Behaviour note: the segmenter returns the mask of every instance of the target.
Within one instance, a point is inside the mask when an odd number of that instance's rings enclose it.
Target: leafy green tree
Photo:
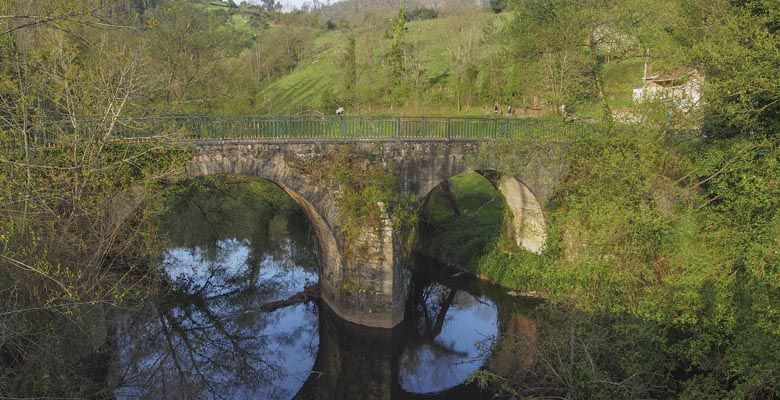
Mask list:
[[[631,52],[662,53],[657,47],[668,47],[671,40],[668,33],[670,25],[680,21],[677,13],[679,8],[675,1],[665,1],[648,8],[646,3],[635,1],[591,0],[575,2],[559,0],[530,0],[517,4],[517,12],[503,33],[504,41],[512,54],[524,61],[524,68],[534,76],[542,77],[536,90],[547,98],[548,104],[560,109],[595,100],[601,103],[603,119],[610,121],[612,114],[610,100],[606,94],[605,67],[609,58]]]
[[[506,0],[489,0],[488,5],[491,11],[492,11],[497,14],[502,12],[503,11],[507,8],[508,1]]]
[[[386,38],[390,39],[390,47],[383,57],[389,69],[390,81],[389,91],[393,99],[399,102],[408,97],[409,91],[407,77],[410,69],[407,63],[407,59],[410,49],[410,45],[406,40],[408,29],[406,25],[406,14],[404,9],[400,8],[396,17],[391,20],[391,25],[386,34]]]
[[[435,8],[422,7],[418,7],[409,11],[406,15],[407,21],[422,20],[436,19],[438,16],[438,12]]]
[[[347,43],[343,55],[344,81],[344,90],[347,95],[352,95],[354,92],[356,87],[358,76],[356,53],[356,42],[354,32],[350,32],[347,37]]]
[[[170,2],[153,10],[149,15],[148,24],[150,29],[148,34],[150,54],[156,64],[155,70],[164,77],[166,86],[170,88],[161,100],[161,107],[175,107],[179,104],[190,109],[203,106],[208,107],[208,102],[213,93],[203,93],[213,90],[215,86],[208,86],[210,82],[214,82],[219,76],[220,63],[228,57],[235,56],[244,44],[241,37],[227,21],[228,15],[209,12],[199,5],[185,2]]]
[[[778,54],[780,50],[780,29],[777,22],[780,18],[780,5],[772,1],[757,0],[742,2],[724,7],[709,15],[706,24],[701,27],[706,30],[706,38],[693,46],[692,64],[701,66],[706,80],[705,88],[709,123],[709,134],[721,137],[740,135],[754,136],[777,135],[780,129],[780,82],[777,78],[778,66]]]
[[[506,29],[505,37],[512,55],[523,61],[528,67],[542,71],[542,86],[537,89],[541,92],[546,92],[548,102],[556,108],[561,108],[565,105],[573,105],[590,96],[592,88],[591,60],[585,48],[594,27],[589,19],[584,15],[585,5],[580,2],[572,2],[561,0],[530,0],[520,4],[517,14],[513,17]]]
[[[405,56],[408,45],[406,41],[406,35],[408,31],[406,24],[406,16],[404,8],[400,8],[396,18],[391,20],[391,26],[386,33],[386,37],[391,40],[389,49],[385,55],[385,59],[389,66],[391,75],[395,78],[402,78],[406,72]]]

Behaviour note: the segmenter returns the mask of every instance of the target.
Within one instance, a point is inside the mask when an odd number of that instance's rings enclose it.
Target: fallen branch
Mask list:
[[[303,291],[295,294],[286,299],[265,303],[259,307],[259,311],[266,312],[271,312],[286,307],[303,303],[320,298],[320,294],[319,285],[315,283],[306,286]]]

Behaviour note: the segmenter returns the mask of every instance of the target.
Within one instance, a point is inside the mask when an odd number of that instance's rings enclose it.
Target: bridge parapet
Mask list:
[[[474,117],[400,117],[378,116],[221,116],[173,115],[168,116],[128,117],[112,120],[82,118],[76,121],[46,121],[30,124],[26,129],[29,143],[42,147],[53,145],[61,133],[98,132],[104,134],[108,132],[119,138],[140,139],[156,137],[185,141],[206,140],[263,139],[274,140],[319,139],[342,140],[368,139],[377,140],[405,139],[460,140],[530,139],[548,141],[567,141],[587,134],[592,128],[587,124],[529,118],[507,117],[484,118]],[[13,126],[0,126],[0,133],[5,130],[13,131]],[[25,141],[17,140],[8,145],[22,145]],[[14,135],[6,135],[13,140]]]

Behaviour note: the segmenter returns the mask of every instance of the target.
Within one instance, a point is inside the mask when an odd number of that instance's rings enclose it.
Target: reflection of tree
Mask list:
[[[231,237],[252,243],[251,261],[259,261],[268,255],[278,258],[287,257],[304,267],[316,269],[316,249],[313,232],[302,211],[282,189],[270,182],[239,177],[219,176],[188,181],[183,185],[183,192],[163,219],[163,230],[176,246],[206,249],[212,255],[220,250],[214,246],[218,241],[227,237]],[[284,248],[284,242],[289,240],[294,245],[288,249]]]
[[[424,328],[421,334],[424,338],[433,341],[441,332],[449,309],[457,295],[458,291],[437,285],[429,285],[423,292],[423,297],[420,305],[422,309],[423,320],[421,321]],[[431,312],[436,316],[432,318]]]
[[[251,221],[254,231],[247,232],[245,228],[233,229],[220,218],[190,222],[170,232],[174,242],[194,245],[169,249],[163,256],[164,269],[171,277],[172,288],[134,318],[126,317],[118,330],[120,388],[117,392],[118,397],[139,398],[290,398],[308,374],[307,359],[313,363],[318,344],[316,313],[311,304],[302,304],[312,297],[300,293],[306,284],[317,280],[315,254],[304,220],[287,223],[290,214],[282,213],[262,216],[239,213],[240,218]],[[276,217],[278,226],[273,227],[265,220]],[[210,207],[219,202],[211,199]],[[297,229],[300,222],[305,229]],[[302,370],[291,370],[291,365]]]
[[[431,284],[425,286],[419,293],[418,301],[414,301],[417,312],[422,318],[418,319],[417,327],[419,336],[416,340],[428,343],[431,346],[439,353],[464,357],[469,355],[448,346],[449,345],[436,340],[441,333],[447,318],[447,314],[459,291],[445,286],[436,284]]]
[[[431,393],[449,389],[462,383],[485,362],[489,353],[484,351],[486,342],[491,349],[497,330],[497,311],[494,304],[483,300],[457,285],[451,286],[429,281],[419,283],[415,286],[412,318],[414,322],[408,335],[412,338],[407,344],[400,357],[400,383],[403,390],[416,393]]]
[[[291,342],[303,345],[313,358],[317,347],[308,336],[316,335],[316,313],[302,312],[310,320],[279,333],[263,334],[266,328],[278,323],[279,315],[253,312],[274,294],[249,284],[225,290],[221,283],[236,280],[237,276],[231,276],[228,269],[217,268],[209,274],[205,287],[197,287],[187,283],[169,293],[158,304],[149,306],[149,318],[134,329],[125,325],[124,349],[127,353],[125,358],[132,373],[125,376],[124,386],[140,389],[151,399],[158,396],[177,398],[195,397],[218,398],[230,397],[238,391],[270,398],[289,397],[285,387],[274,388],[274,383],[283,381],[285,372],[279,365],[280,355]],[[256,299],[247,303],[246,298]]]

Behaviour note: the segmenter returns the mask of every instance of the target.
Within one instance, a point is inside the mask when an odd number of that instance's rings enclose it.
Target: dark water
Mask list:
[[[169,291],[148,303],[140,312],[122,315],[116,323],[116,360],[113,372],[116,398],[298,399],[491,398],[468,379],[493,361],[500,348],[498,338],[504,322],[496,300],[500,291],[468,278],[454,276],[431,260],[418,259],[406,321],[393,330],[371,329],[350,324],[335,317],[324,304],[312,300],[286,305],[270,311],[260,311],[266,304],[292,296],[318,280],[317,245],[305,218],[297,211],[228,201],[220,203],[209,197],[200,204],[184,204],[165,227],[172,243],[160,256],[161,269],[172,283]]]

